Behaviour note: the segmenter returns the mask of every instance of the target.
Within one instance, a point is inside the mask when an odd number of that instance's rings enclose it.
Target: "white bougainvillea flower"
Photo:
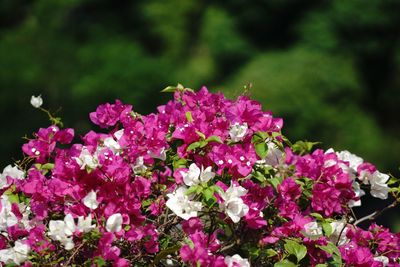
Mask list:
[[[225,264],[229,267],[250,267],[250,263],[249,263],[248,259],[244,258],[237,254],[236,254],[232,256],[226,256],[224,260]]]
[[[135,164],[133,165],[132,163],[132,169],[135,174],[138,174],[143,172],[147,170],[147,168],[144,163],[144,158],[141,156],[139,156],[136,160]]]
[[[120,129],[122,130],[119,130],[114,133],[114,137],[118,140],[120,140],[124,133],[124,129]]]
[[[4,177],[6,178],[8,176],[14,179],[22,180],[25,179],[25,175],[24,171],[21,170],[16,166],[9,165],[4,168],[2,174],[1,172],[0,177]]]
[[[164,147],[162,148],[161,149],[158,154],[153,152],[149,150],[148,153],[150,156],[150,157],[164,161],[166,160],[166,151]]]
[[[121,214],[120,213],[116,213],[112,215],[107,219],[106,226],[106,230],[109,232],[117,232],[121,231],[122,227],[122,225],[123,219]]]
[[[121,148],[118,142],[112,137],[109,137],[105,138],[103,142],[104,146],[108,148],[112,151],[114,152],[112,153],[117,153]]]
[[[389,258],[385,256],[376,256],[378,257],[374,257],[373,260],[376,261],[382,262],[383,265],[381,266],[385,267],[388,266],[389,262]]]
[[[90,213],[86,218],[83,216],[79,216],[78,218],[78,222],[76,228],[76,230],[80,232],[87,233],[94,229],[97,226],[93,224],[92,223],[92,217]]]
[[[368,177],[368,180],[371,185],[371,189],[370,192],[373,197],[383,199],[387,199],[388,197],[389,188],[387,184],[386,184],[389,179],[389,175],[382,173],[376,170],[373,174]]]
[[[32,95],[30,102],[32,106],[36,108],[40,108],[41,107],[43,103],[43,99],[42,99],[41,95],[37,96],[37,97]]]
[[[211,171],[212,167],[210,166],[205,169],[202,165],[201,169],[194,163],[193,163],[189,166],[189,170],[187,172],[181,171],[181,174],[183,178],[184,183],[188,186],[190,186],[198,184],[201,182],[207,182],[213,178],[215,177],[215,173]]]
[[[10,185],[8,181],[7,177],[10,177],[14,179],[21,180],[25,179],[25,173],[16,166],[9,165],[4,168],[2,173],[0,175],[0,189],[2,189]]]
[[[345,222],[343,221],[334,221],[330,223],[330,224],[332,228],[332,232],[328,239],[332,240],[330,241],[341,246],[347,243],[348,243],[349,239],[346,236],[347,230],[348,232],[348,227],[347,227]]]
[[[93,190],[92,190],[83,198],[83,202],[85,206],[93,210],[94,210],[98,207],[99,203],[97,200],[97,193]]]
[[[248,130],[248,126],[247,123],[240,124],[236,122],[232,125],[231,126],[229,132],[230,137],[233,142],[238,142],[244,139]]]
[[[344,150],[345,151],[336,152],[337,157],[342,161],[348,162],[349,164],[350,169],[354,172],[358,172],[357,171],[358,166],[362,164],[364,162],[362,158],[357,156],[358,155],[353,154],[348,151]]]
[[[365,193],[360,187],[360,185],[357,181],[353,181],[352,187],[354,191],[355,195],[355,197],[361,197],[366,194]],[[350,200],[348,204],[350,208],[351,207],[361,206],[361,199],[360,199],[356,201],[354,200]]]
[[[264,160],[264,164],[267,165],[275,167],[283,163],[283,153],[275,143],[271,141],[267,141],[268,150],[267,155]]]
[[[231,219],[234,223],[235,223],[239,222],[241,217],[245,216],[248,213],[249,209],[248,205],[245,204],[241,198],[241,196],[243,196],[248,192],[245,188],[231,184],[231,186],[224,192],[220,193],[221,198],[224,200],[220,205],[220,209],[224,211]]]
[[[66,250],[70,250],[74,248],[74,243],[71,236],[74,232],[70,230],[76,227],[71,225],[70,217],[67,218],[68,214],[64,220],[65,221],[59,220],[51,220],[49,223],[49,227],[48,236],[52,239],[56,241],[58,241],[63,245]],[[74,223],[73,221],[72,219],[72,223]]]
[[[178,216],[186,220],[193,217],[197,217],[197,213],[202,210],[202,204],[201,202],[191,201],[190,197],[186,194],[187,188],[184,186],[180,186],[182,187],[177,188],[174,193],[170,194],[167,194],[168,199],[166,203],[166,206],[171,210]]]
[[[29,245],[25,244],[22,241],[18,240],[15,243],[13,248],[4,249],[0,250],[0,262],[2,262],[6,264],[14,264],[19,265],[24,262],[28,259],[28,255],[30,251],[30,249]]]
[[[313,221],[314,222],[310,222],[304,225],[304,230],[302,231],[303,235],[310,238],[311,239],[316,239],[322,236],[323,235],[323,231],[322,228],[317,222]]]
[[[99,165],[97,157],[93,156],[86,147],[83,147],[81,152],[80,156],[75,158],[76,161],[83,171],[86,167],[92,170],[97,168]]]
[[[12,206],[7,196],[3,195],[2,197],[1,195],[0,206],[0,231],[5,231],[7,228],[12,226],[18,223],[18,219],[14,213],[12,211]]]

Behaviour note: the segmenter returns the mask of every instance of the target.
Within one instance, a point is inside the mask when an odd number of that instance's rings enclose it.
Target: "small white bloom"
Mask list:
[[[388,197],[389,188],[387,184],[386,183],[389,179],[389,175],[376,171],[369,177],[369,181],[371,185],[371,190],[370,192],[373,197],[383,199],[387,199]]]
[[[389,262],[389,258],[385,256],[379,256],[372,258],[375,260],[373,261],[378,261],[383,263],[383,267],[384,267],[388,266]]]
[[[43,103],[43,100],[40,94],[39,96],[35,97],[36,96],[32,96],[30,102],[33,107],[37,108],[41,107]]]
[[[19,166],[15,166],[7,165],[3,170],[2,174],[0,174],[0,177],[5,177],[9,176],[12,178],[16,179],[21,180],[25,179],[25,173],[21,170],[17,167]]]
[[[4,168],[2,173],[0,175],[0,189],[2,189],[8,186],[9,186],[9,184],[7,178],[7,177],[11,177],[11,178],[20,180],[25,179],[25,173],[16,166],[9,165]]]
[[[30,249],[29,245],[25,244],[20,241],[16,241],[14,245],[14,253],[15,253],[14,257],[14,261],[16,264],[20,264],[28,259],[28,255],[30,251]]]
[[[345,150],[345,151],[336,152],[338,159],[349,163],[349,166],[353,172],[357,172],[357,170],[358,166],[362,164],[364,162],[362,158]]]
[[[225,264],[229,267],[237,266],[242,267],[250,267],[250,263],[249,262],[246,258],[244,260],[240,255],[236,254],[232,256],[226,256],[224,260]]]
[[[245,137],[248,130],[248,126],[247,123],[240,124],[238,123],[233,123],[235,124],[231,125],[229,133],[230,137],[233,142],[237,142],[241,141]]]
[[[264,160],[265,161],[265,165],[273,166],[274,167],[283,163],[283,156],[284,154],[274,142],[267,140],[266,143],[267,141],[268,150],[267,155]]]
[[[76,229],[76,225],[75,224],[74,219],[71,214],[67,214],[64,219],[65,226],[64,231],[65,235],[69,236],[73,235]]]
[[[149,154],[152,158],[159,159],[163,161],[167,160],[166,159],[166,151],[164,147],[160,150],[159,154],[155,154],[154,152],[150,151]]]
[[[354,181],[353,182],[352,187],[355,193],[355,194],[356,197],[360,197],[366,194],[365,193],[360,187],[360,184],[358,182]],[[350,200],[348,204],[350,208],[351,207],[361,206],[361,199],[360,199],[356,201],[352,200]]]
[[[92,224],[92,217],[90,213],[86,218],[83,216],[79,216],[78,219],[78,223],[76,229],[81,232],[85,233],[89,232],[95,228],[97,226],[93,224],[92,226],[91,222]]]
[[[184,183],[188,186],[196,185],[200,183],[201,182],[207,182],[211,179],[215,177],[215,173],[211,171],[211,166],[207,167],[205,170],[203,166],[202,165],[201,171],[195,163],[193,163],[189,166],[189,170],[186,172],[181,171],[181,174],[183,178]]]
[[[85,206],[93,210],[94,210],[98,207],[99,203],[97,200],[97,196],[96,192],[92,190],[83,198],[83,202]]]
[[[87,167],[92,170],[97,168],[99,165],[97,157],[92,155],[86,147],[83,147],[81,153],[79,157],[75,158],[76,161],[81,168],[81,170],[85,169]]]
[[[249,211],[249,207],[245,204],[241,198],[243,196],[247,193],[246,189],[240,186],[235,186],[234,184],[230,184],[232,185],[224,192],[220,193],[221,198],[225,201],[224,202],[220,204],[220,209],[224,211],[231,219],[234,223],[235,223],[239,222],[241,217],[245,216],[248,212]]]
[[[144,158],[141,156],[136,159],[135,165],[131,165],[133,170],[135,174],[138,174],[143,172],[146,171],[147,168],[144,163]]]
[[[178,216],[186,220],[193,217],[197,217],[197,212],[201,211],[202,206],[202,202],[191,201],[190,197],[186,194],[187,188],[184,186],[180,186],[182,187],[177,188],[174,193],[170,194],[167,194],[168,199],[166,203],[166,206],[171,210]]]
[[[345,222],[343,221],[334,221],[330,223],[330,224],[332,228],[332,233],[329,238],[332,241],[330,242],[336,243],[340,246],[346,244],[349,240],[346,236],[347,231],[348,229]]]
[[[118,140],[120,140],[124,133],[124,129],[123,129],[116,131],[114,134],[115,138]]]
[[[70,250],[74,248],[74,243],[72,237],[72,236],[77,229],[73,218],[71,214],[67,214],[64,219],[65,220],[50,220],[49,224],[49,228],[48,235],[52,240],[58,241],[63,245],[66,250]]]
[[[13,248],[5,249],[0,250],[0,263],[3,263],[8,264],[13,263],[19,265],[24,262],[28,259],[28,255],[30,251],[30,247],[26,244],[23,244],[20,240],[16,241]]]
[[[123,219],[121,214],[120,213],[116,213],[112,215],[107,219],[106,226],[106,230],[109,232],[118,232],[122,229],[122,225]]]
[[[108,138],[105,138],[103,142],[104,146],[108,148],[112,151],[114,152],[112,153],[117,153],[121,148],[118,142],[113,139],[115,138],[111,137],[106,137]]]
[[[18,219],[12,211],[12,206],[7,196],[3,195],[1,198],[0,203],[1,201],[0,210],[0,231],[5,231],[7,228],[12,226],[18,223]]]
[[[322,228],[318,223],[313,221],[314,222],[310,222],[304,225],[304,231],[302,231],[303,235],[312,239],[316,239],[323,235],[322,234],[324,233],[322,232]]]

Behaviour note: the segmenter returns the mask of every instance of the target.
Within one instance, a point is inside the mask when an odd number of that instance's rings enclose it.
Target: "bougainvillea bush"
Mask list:
[[[400,266],[400,235],[372,222],[380,213],[397,205],[400,199],[398,179],[379,172],[373,165],[346,151],[312,149],[314,143],[306,142],[291,143],[281,133],[283,120],[263,111],[260,104],[243,95],[232,101],[220,94],[214,94],[203,88],[197,92],[180,85],[163,90],[174,92],[174,99],[157,108],[157,113],[142,116],[133,110],[132,106],[118,101],[101,105],[89,115],[92,122],[102,128],[101,132],[91,131],[78,138],[74,137],[74,129],[62,129],[58,118],[51,117],[53,124],[47,128],[40,128],[22,147],[25,157],[14,164],[6,167],[0,177],[1,198],[0,211],[0,263],[5,266],[213,266],[221,267],[246,266]],[[360,206],[364,194],[380,199],[391,199],[392,205],[363,218],[357,218],[355,207]],[[31,105],[41,109],[42,98],[32,98]],[[368,220],[370,227],[363,229],[357,225]]]

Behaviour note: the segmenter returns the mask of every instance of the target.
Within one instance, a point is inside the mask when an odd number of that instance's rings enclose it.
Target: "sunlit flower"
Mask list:
[[[231,219],[234,223],[235,223],[239,222],[241,217],[245,216],[248,213],[249,209],[248,205],[245,204],[241,198],[242,196],[246,195],[247,191],[246,189],[240,186],[237,186],[232,183],[230,187],[224,192],[220,193],[221,198],[224,200],[220,205],[220,209],[222,209]]]
[[[205,170],[203,166],[202,165],[201,169],[194,163],[193,163],[189,166],[189,170],[187,172],[181,171],[181,173],[184,183],[188,186],[190,186],[198,184],[202,182],[207,182],[213,178],[215,177],[215,173],[211,171],[211,166],[207,167]]]
[[[166,206],[171,210],[178,216],[186,220],[193,217],[197,217],[197,212],[201,211],[202,206],[202,202],[191,201],[190,197],[186,194],[187,188],[183,186],[182,186],[177,189],[176,189],[174,193],[170,194],[167,194],[168,199],[166,203]]]
[[[112,215],[107,219],[106,226],[106,230],[109,232],[117,232],[121,231],[122,227],[122,225],[123,219],[121,214],[120,213],[116,213]]]
[[[99,203],[97,200],[97,195],[95,191],[93,190],[92,190],[83,198],[83,202],[85,206],[93,210],[94,210],[98,207]]]
[[[229,267],[250,267],[250,263],[249,263],[248,259],[243,259],[240,255],[236,254],[232,256],[226,256],[224,260],[225,264]]]
[[[245,137],[248,130],[248,126],[247,123],[240,124],[238,123],[234,123],[231,127],[229,133],[230,137],[233,142],[237,142],[241,141]]]

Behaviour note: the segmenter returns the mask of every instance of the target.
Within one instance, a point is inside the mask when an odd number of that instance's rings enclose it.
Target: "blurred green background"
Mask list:
[[[284,133],[292,140],[305,139],[312,141],[322,141],[323,148],[347,149],[376,164],[380,170],[399,176],[400,148],[400,0],[333,1],[301,0],[238,0],[222,1],[174,0],[120,1],[104,0],[0,0],[0,7],[0,150],[0,168],[21,157],[22,136],[48,125],[46,116],[29,105],[30,96],[41,94],[45,100],[44,107],[53,110],[63,107],[59,113],[66,126],[75,128],[80,135],[92,127],[87,115],[99,104],[117,98],[133,104],[136,111],[146,113],[154,111],[156,106],[166,101],[171,96],[158,93],[166,86],[180,82],[189,87],[196,88],[206,84],[212,91],[221,90],[232,98],[242,93],[244,84],[253,83],[252,97],[262,102],[266,109],[285,119]]]

